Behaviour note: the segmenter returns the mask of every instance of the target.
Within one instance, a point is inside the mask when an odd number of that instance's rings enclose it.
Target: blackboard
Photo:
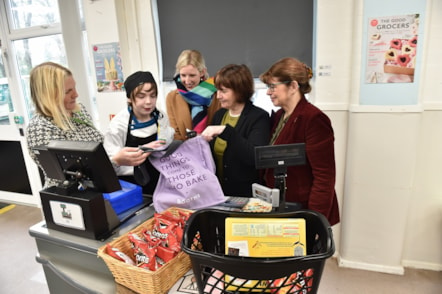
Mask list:
[[[178,0],[158,0],[157,4],[163,66],[163,81],[171,81],[174,75],[177,56],[185,49],[197,49],[203,54],[210,75],[214,75],[217,70],[230,63],[242,63],[250,67],[254,77],[257,77],[279,59],[288,56],[296,57],[312,67],[314,0]]]

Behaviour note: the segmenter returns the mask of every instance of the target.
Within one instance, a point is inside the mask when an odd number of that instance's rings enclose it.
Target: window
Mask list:
[[[0,50],[0,124],[8,124],[9,122],[9,112],[13,110],[9,88],[9,86],[6,74],[5,67],[3,62],[1,48]]]
[[[78,7],[81,13],[81,0],[70,1],[56,0],[1,0],[0,24],[1,28],[0,33],[1,49],[3,53],[0,59],[0,124],[9,124],[8,113],[20,104],[29,119],[33,114],[33,106],[31,102],[29,90],[29,73],[34,66],[46,61],[53,61],[68,66],[68,53],[65,47],[61,24],[63,12],[72,13],[71,6]],[[11,91],[14,97],[22,97],[20,102],[11,101]],[[79,17],[83,16],[79,12]]]
[[[48,0],[42,1],[36,0],[32,1],[16,0],[8,0],[9,3],[11,22],[13,29],[21,29],[42,26],[47,26],[60,23],[60,19],[58,11],[58,5],[57,0]]]
[[[13,41],[13,47],[15,51],[17,65],[23,93],[25,98],[25,103],[28,115],[31,117],[33,113],[32,105],[29,90],[29,75],[32,68],[37,65],[48,60],[65,65],[68,64],[67,63],[64,45],[61,34],[57,34],[55,35],[51,35],[33,38],[29,38]]]

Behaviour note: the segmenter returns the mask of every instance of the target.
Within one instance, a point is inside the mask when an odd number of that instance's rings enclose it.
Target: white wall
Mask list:
[[[407,229],[405,233],[404,246],[402,254],[402,264],[405,266],[441,270],[442,250],[442,235],[442,198],[441,194],[442,186],[441,182],[442,176],[442,170],[441,166],[442,160],[442,110],[426,110],[421,117],[420,125],[421,131],[417,139],[419,143],[417,151],[415,170],[417,171],[414,178],[414,184],[412,188],[412,196],[409,203],[407,219]],[[440,11],[442,11],[442,6],[439,6]],[[417,247],[416,244],[422,244]],[[438,46],[442,45],[441,41]]]
[[[315,76],[311,97],[311,101],[328,115],[332,121],[335,137],[336,183],[336,188],[341,215],[341,219],[344,209],[344,203],[343,199],[344,195],[345,171],[348,134],[348,107],[351,96],[352,68],[352,51],[353,47],[351,46],[353,35],[354,10],[352,0],[340,0],[336,1],[317,1],[316,28],[316,66],[314,70]],[[333,227],[333,232],[337,250],[336,255],[339,255],[342,230],[341,229],[342,223]],[[320,72],[330,74],[328,75],[319,75]]]
[[[315,76],[311,101],[330,116],[335,132],[335,141],[337,172],[336,188],[343,221],[333,228],[341,266],[401,274],[404,266],[442,270],[442,219],[441,156],[442,144],[442,68],[439,55],[442,44],[442,0],[427,0],[422,61],[420,84],[419,105],[412,107],[359,107],[361,66],[364,58],[361,54],[364,35],[363,2],[349,0],[317,0],[316,73],[325,65],[330,76]],[[150,5],[156,1],[122,1],[114,0],[84,1],[86,22],[90,44],[121,42],[124,76],[136,70],[151,70],[156,78],[160,77],[161,69],[153,18],[155,10]],[[97,93],[97,105],[101,115],[100,127],[104,129],[108,125],[107,117],[125,106],[124,93],[105,94]],[[160,95],[159,105],[164,104],[164,90]]]
[[[119,42],[118,31],[118,24],[116,20],[116,8],[113,0],[95,1],[88,1],[84,0],[83,3],[85,19],[89,45],[89,59],[93,62],[93,56],[92,45]],[[96,107],[98,111],[99,121],[97,126],[100,130],[104,131],[108,125],[110,115],[115,114],[126,105],[125,93],[121,92],[99,92],[95,91]],[[92,70],[95,70],[94,64],[91,64]],[[93,85],[97,84],[97,80],[93,80]],[[96,77],[95,72],[92,77]]]
[[[424,110],[419,121],[420,130],[416,139],[418,143],[417,147],[415,171],[411,197],[408,208],[407,223],[402,254],[402,264],[406,266],[442,270],[442,185],[441,181],[442,176],[442,63],[440,58],[442,43],[442,1],[436,0],[427,1],[427,21],[425,27],[426,46],[424,46],[424,57],[421,84],[419,97]],[[415,244],[422,244],[420,247]]]

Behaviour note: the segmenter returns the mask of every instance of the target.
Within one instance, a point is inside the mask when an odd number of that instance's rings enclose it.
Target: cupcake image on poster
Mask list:
[[[408,39],[394,39],[390,40],[390,47],[385,53],[384,72],[387,73],[397,74],[414,75],[415,65],[415,61],[417,42],[417,36],[412,37],[414,38]]]

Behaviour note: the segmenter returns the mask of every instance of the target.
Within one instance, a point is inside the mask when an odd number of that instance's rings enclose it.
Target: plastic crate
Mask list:
[[[335,250],[331,227],[327,220],[322,214],[309,210],[302,210],[289,212],[253,214],[241,212],[235,212],[213,209],[205,209],[193,213],[186,223],[182,244],[182,250],[190,256],[193,270],[200,293],[281,293],[317,293],[326,258],[333,256]],[[231,256],[224,254],[225,246],[225,217],[298,218],[304,218],[306,222],[307,255],[294,257],[275,257],[271,258]],[[246,282],[250,280],[259,281],[260,287],[253,286],[249,287],[244,283],[241,288],[231,292],[225,289],[231,288],[225,279],[226,275],[235,277],[237,283],[242,280]]]
[[[122,189],[111,193],[103,193],[103,198],[109,201],[116,214],[121,214],[134,207],[141,204],[143,201],[142,190],[141,186],[126,181],[120,180],[119,181]]]

